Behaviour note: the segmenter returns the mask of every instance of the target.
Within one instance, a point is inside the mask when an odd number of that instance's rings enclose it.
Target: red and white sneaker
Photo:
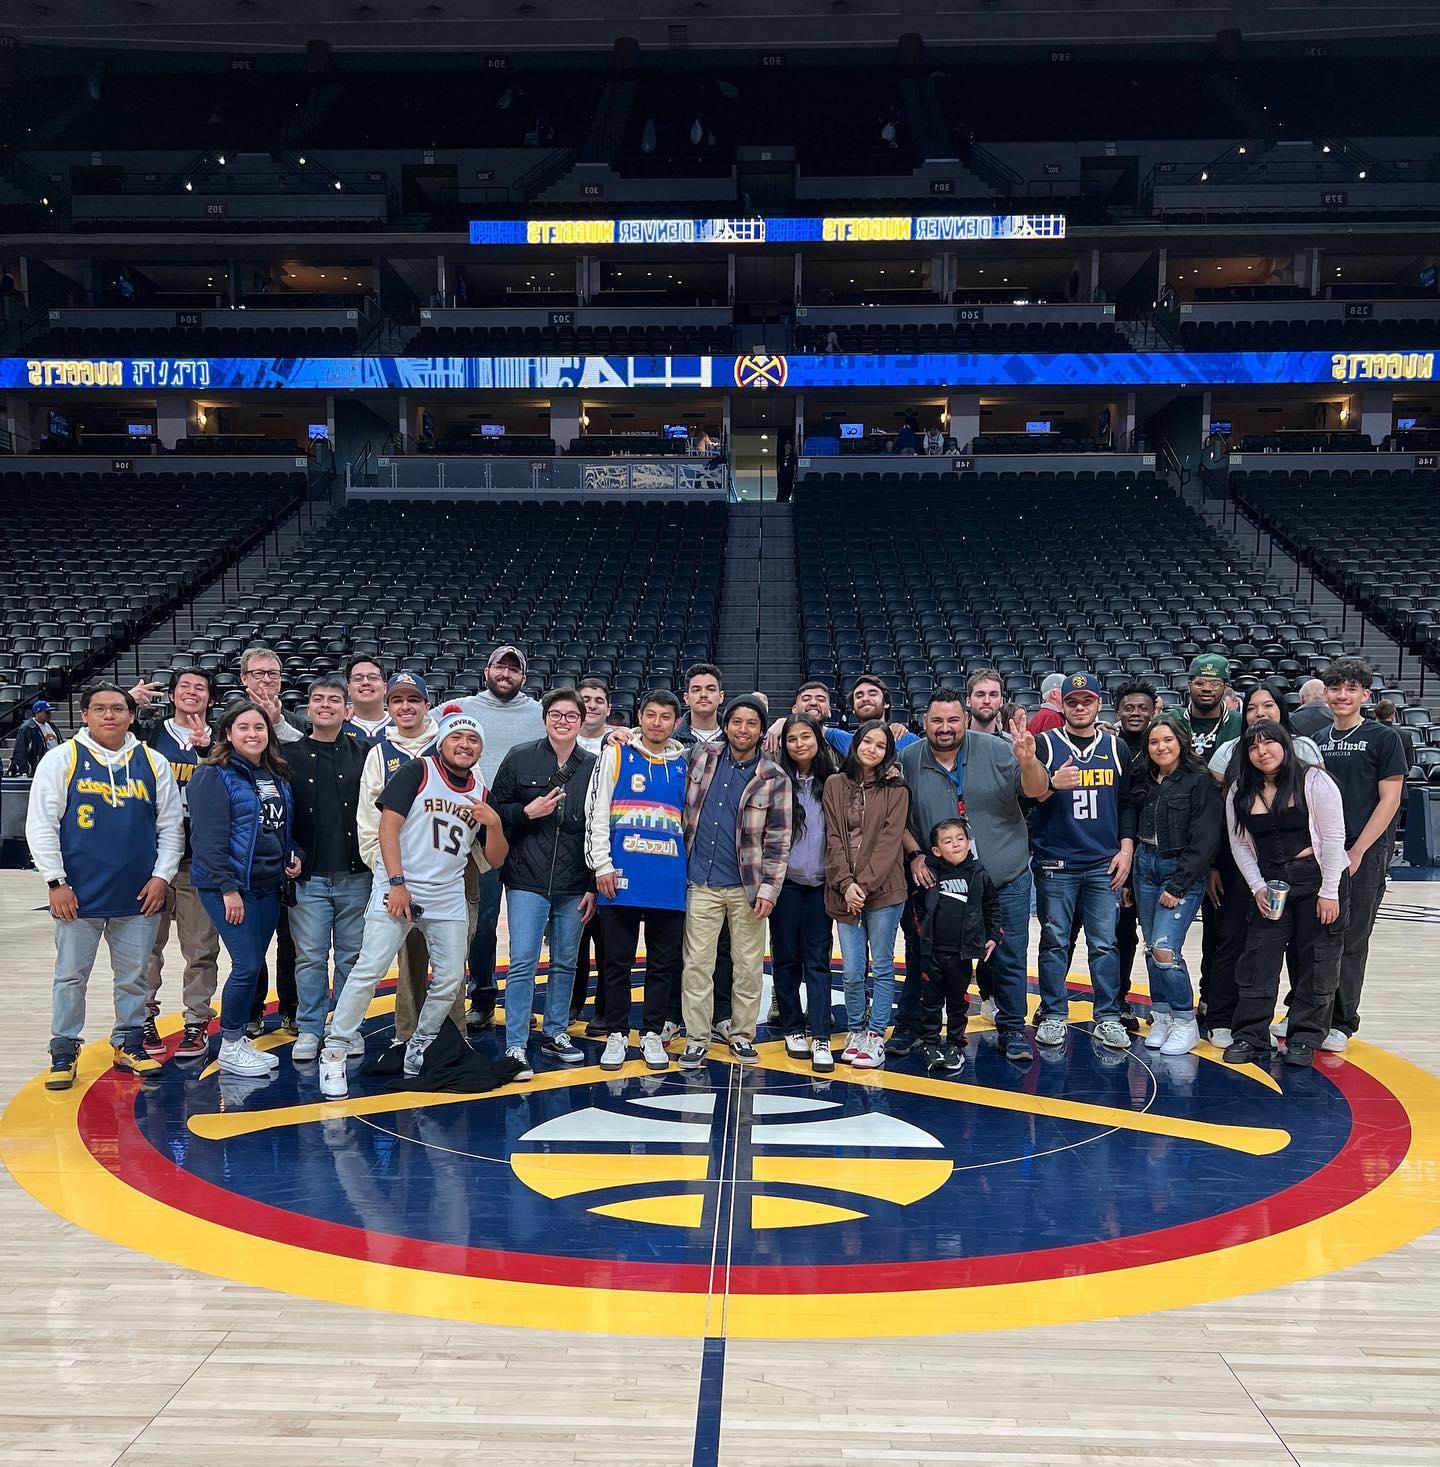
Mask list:
[[[208,1056],[209,1046],[209,1038],[208,1025],[187,1023],[180,1041],[175,1052],[177,1058],[198,1058]]]
[[[858,1056],[862,1053],[866,1037],[862,1032],[851,1031],[847,1035],[845,1045],[838,1058],[841,1064],[854,1064]]]
[[[873,1069],[883,1066],[885,1062],[885,1048],[883,1036],[877,1033],[871,1033],[863,1037],[861,1048],[852,1062],[853,1067],[859,1069]]]
[[[145,1053],[154,1058],[164,1058],[167,1052],[167,1043],[159,1034],[154,1018],[147,1020],[143,1026],[141,1044]]]

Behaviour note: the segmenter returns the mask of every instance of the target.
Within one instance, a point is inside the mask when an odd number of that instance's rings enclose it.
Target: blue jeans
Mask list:
[[[1078,907],[1084,930],[1093,996],[1093,1017],[1096,1022],[1121,1017],[1119,958],[1115,943],[1119,896],[1111,888],[1107,862],[1086,867],[1060,870],[1035,869],[1037,915],[1041,925],[1039,964],[1040,1005],[1036,1023],[1048,1018],[1068,1019],[1069,1003],[1066,982],[1072,925]]]
[[[506,897],[510,955],[505,994],[506,1048],[526,1048],[533,1010],[535,982],[542,942],[547,924],[551,927],[550,968],[545,993],[543,1031],[547,1037],[557,1037],[567,1031],[570,999],[582,927],[578,896],[555,901],[543,894],[509,888]]]
[[[1135,864],[1134,887],[1137,914],[1145,944],[1152,1005],[1164,1007],[1175,1013],[1187,1014],[1194,1010],[1194,999],[1190,975],[1181,949],[1187,932],[1197,914],[1205,892],[1205,881],[1194,882],[1176,907],[1165,907],[1159,901],[1166,882],[1178,867],[1179,859],[1162,857],[1152,846],[1140,844]],[[1171,961],[1162,963],[1153,954],[1157,947],[1172,953]]]
[[[896,938],[903,907],[900,903],[863,912],[858,923],[837,923],[842,959],[847,1025],[851,1033],[864,1029],[866,959],[868,946],[873,984],[869,1030],[883,1035],[889,1025],[894,994],[894,958]]]
[[[1028,954],[1029,922],[1034,892],[1032,873],[1027,868],[997,888],[1004,939],[990,959],[989,966],[996,1012],[995,1024],[999,1034],[1019,1033],[1025,1026],[1028,1003]]]
[[[812,1038],[829,1041],[832,1033],[831,985],[832,922],[824,907],[824,885],[811,887],[787,880],[783,885],[770,918],[773,985],[779,1008],[781,1029],[787,1034],[803,1033],[807,1027]]]
[[[241,892],[245,913],[240,924],[232,925],[225,920],[223,897],[219,891],[201,890],[200,900],[218,933],[231,961],[231,971],[224,984],[221,1000],[221,1033],[224,1040],[236,1040],[244,1037],[259,974],[278,922],[280,906],[278,889],[267,893]]]
[[[301,1032],[323,1036],[327,1013],[340,994],[359,953],[364,938],[365,914],[374,879],[369,873],[346,873],[333,876],[314,875],[296,883],[296,901],[289,916],[296,953],[297,1021]],[[328,963],[333,941],[334,971],[332,985]]]
[[[147,1014],[149,956],[160,920],[160,914],[150,916],[135,915],[103,918],[77,918],[69,922],[55,921],[56,960],[52,992],[52,1040],[71,1053],[81,1039],[84,1024],[87,986],[102,937],[108,945],[113,976],[114,1006],[113,1043],[121,1047],[139,1042]]]
[[[497,997],[495,978],[498,923],[501,909],[502,885],[499,872],[491,868],[479,876],[477,921],[469,949],[469,1000],[471,1007],[482,1010],[494,1008]]]

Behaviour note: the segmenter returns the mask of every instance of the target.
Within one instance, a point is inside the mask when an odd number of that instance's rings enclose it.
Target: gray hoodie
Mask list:
[[[544,722],[539,701],[521,692],[506,702],[498,699],[486,688],[478,694],[461,699],[460,704],[465,713],[477,719],[483,728],[483,750],[478,766],[481,777],[487,786],[493,786],[500,763],[514,746],[543,738],[545,733]]]

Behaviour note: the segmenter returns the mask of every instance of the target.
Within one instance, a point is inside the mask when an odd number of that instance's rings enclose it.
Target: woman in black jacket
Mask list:
[[[1193,751],[1187,730],[1177,719],[1165,714],[1150,722],[1132,780],[1132,799],[1136,808],[1138,837],[1134,881],[1138,917],[1145,944],[1151,996],[1151,1031],[1144,1043],[1168,1056],[1191,1052],[1200,1041],[1190,977],[1182,952],[1185,935],[1198,912],[1210,867],[1224,833],[1219,793],[1203,762]]]

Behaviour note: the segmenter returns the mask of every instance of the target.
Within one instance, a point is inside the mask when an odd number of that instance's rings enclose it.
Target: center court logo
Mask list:
[[[1056,1059],[1017,1072],[980,1033],[962,1080],[901,1069],[816,1076],[769,1040],[755,1070],[716,1057],[698,1073],[541,1069],[533,1082],[474,1096],[387,1091],[356,1073],[347,1101],[320,1098],[312,1067],[283,1062],[274,1081],[222,1092],[213,1069],[176,1062],[146,1085],[109,1068],[106,1046],[86,1050],[76,1090],[56,1097],[32,1081],[5,1112],[0,1151],[20,1183],[50,1209],[123,1245],[186,1267],[288,1292],[407,1313],[515,1326],[694,1337],[713,1331],[719,1295],[727,1334],[759,1338],[848,1336],[860,1310],[871,1334],[935,1334],[1103,1317],[1248,1293],[1358,1262],[1440,1225],[1440,1203],[1429,1180],[1440,1163],[1440,1081],[1360,1043],[1322,1069],[1278,1076],[1196,1055],[1163,1067],[1147,1054],[1103,1052],[1078,1028]],[[388,1033],[389,996],[371,1009],[371,1050]]]

